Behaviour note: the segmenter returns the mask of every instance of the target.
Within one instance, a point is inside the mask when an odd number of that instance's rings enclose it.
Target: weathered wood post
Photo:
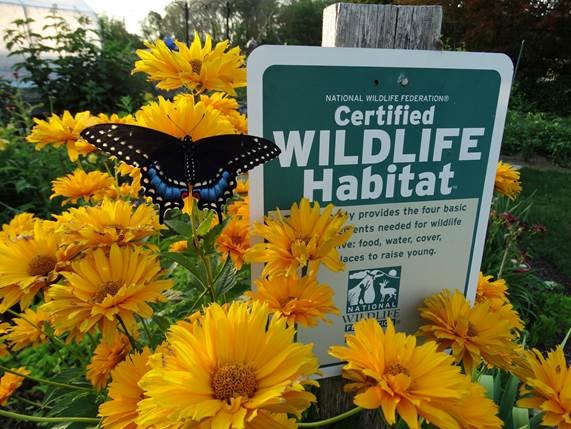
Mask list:
[[[442,6],[404,6],[337,3],[324,8],[323,20],[322,47],[349,47],[435,50],[440,49],[440,36],[442,17]],[[321,387],[317,393],[319,407],[318,414],[310,417],[317,419],[329,418],[353,407],[352,400],[353,395],[342,392],[344,383],[340,376],[320,380]],[[378,411],[367,411],[328,427],[325,429],[373,429],[385,427]]]
[[[442,17],[442,6],[406,6],[336,3],[325,8],[323,16],[322,47],[351,47],[435,50],[440,48],[440,36]]]

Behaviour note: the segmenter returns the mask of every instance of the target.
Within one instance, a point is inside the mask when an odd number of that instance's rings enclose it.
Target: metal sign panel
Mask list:
[[[276,207],[285,211],[303,196],[326,205],[331,203],[348,212],[355,233],[341,251],[346,270],[336,273],[320,268],[319,281],[333,286],[336,303],[342,314],[329,325],[322,324],[317,328],[299,330],[298,340],[313,343],[326,375],[337,374],[340,364],[326,354],[330,345],[343,343],[345,333],[351,331],[354,322],[367,317],[376,317],[383,325],[390,316],[397,328],[412,334],[419,326],[418,309],[424,298],[445,288],[461,290],[472,301],[475,295],[512,77],[512,63],[506,55],[498,54],[397,50],[264,46],[255,50],[248,62],[248,109],[249,133],[275,141],[282,151],[280,157],[252,171],[250,186],[252,219],[257,220]],[[253,277],[260,275],[259,267],[253,267]]]

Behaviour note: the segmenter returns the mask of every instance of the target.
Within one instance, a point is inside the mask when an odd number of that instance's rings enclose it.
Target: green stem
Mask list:
[[[131,345],[132,350],[140,351],[139,350],[139,348],[135,340],[130,334],[124,322],[121,317],[118,314],[116,317],[120,324]]]
[[[42,384],[54,385],[55,386],[65,388],[86,391],[92,391],[92,389],[90,388],[78,386],[47,380],[32,376],[23,374],[6,367],[0,365],[0,370],[14,374],[19,376],[36,382]]]
[[[315,422],[305,423],[298,423],[298,428],[317,428],[335,423],[345,419],[354,415],[362,411],[362,407],[356,407],[354,408],[334,417],[327,419]]]
[[[204,296],[204,295],[209,291],[205,289],[200,295],[196,301],[193,304],[190,309],[190,313],[193,313],[191,312],[195,311],[196,307],[200,301],[201,301]]]
[[[208,288],[210,292],[212,298],[212,302],[216,302],[216,293],[214,289],[214,285],[212,273],[212,270],[210,262],[207,256],[202,253],[202,250],[200,253],[200,257],[205,267],[206,276],[207,278],[206,279],[208,284]]]
[[[509,240],[506,246],[506,247],[498,273],[496,278],[499,279],[501,279],[504,270],[508,255],[511,244],[511,240]]]
[[[571,334],[571,327],[567,332],[567,333],[564,338],[562,342],[561,343],[561,347],[564,349],[569,338]]]
[[[11,419],[27,421],[42,423],[60,423],[71,422],[94,423],[98,423],[101,421],[97,418],[79,417],[43,417],[26,415],[12,412],[4,410],[0,410],[0,415]]]
[[[151,343],[151,334],[148,326],[144,318],[143,317],[139,317],[139,319],[147,336],[149,344]]]
[[[44,408],[46,408],[46,405],[33,401],[27,399],[21,396],[17,395],[12,395],[12,397],[24,403],[37,407],[41,409]]]

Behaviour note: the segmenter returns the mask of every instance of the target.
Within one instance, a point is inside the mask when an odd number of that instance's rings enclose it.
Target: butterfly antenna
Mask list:
[[[179,126],[167,113],[167,118],[171,121],[174,126],[180,130],[183,134],[183,135],[187,135],[186,131]]]
[[[188,133],[183,129],[167,114],[167,117],[185,136],[190,136],[192,133],[205,117],[205,113],[203,113],[200,119],[192,129]]]
[[[201,117],[201,118],[192,129],[190,132],[191,134],[194,131],[204,118],[205,117],[205,113],[203,113]]]

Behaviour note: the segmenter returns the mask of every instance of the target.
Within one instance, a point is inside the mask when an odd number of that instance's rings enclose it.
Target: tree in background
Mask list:
[[[437,4],[443,6],[443,23],[442,34],[446,45],[453,49],[459,48],[471,51],[500,52],[508,54],[515,64],[520,50],[522,39],[526,42],[518,72],[517,79],[520,87],[539,109],[565,115],[571,113],[571,10],[568,0],[406,0],[395,2],[401,4]]]
[[[516,62],[522,40],[525,40],[525,48],[518,72],[518,85],[540,109],[566,114],[571,113],[571,10],[567,0],[353,0],[352,3],[415,5],[442,5],[444,10],[442,34],[446,46],[453,49],[507,53]],[[228,36],[232,41],[243,47],[252,36],[258,43],[321,45],[322,10],[335,0],[290,0],[286,1],[268,0],[189,0],[189,28],[191,33],[195,31],[211,34],[216,41]],[[182,2],[178,1],[168,6],[164,16],[152,11],[145,20],[145,36],[150,39],[172,34],[184,41],[184,15]]]
[[[186,4],[188,8],[188,29],[191,36],[196,31],[202,34],[210,34],[214,40],[231,39],[233,43],[244,46],[251,37],[255,38],[258,42],[271,43],[277,42],[275,31],[275,19],[279,9],[278,0],[188,0]],[[186,40],[185,13],[185,1],[175,1],[166,6],[164,16],[155,11],[149,12],[142,25],[142,29],[144,37],[151,40],[168,36],[173,36],[180,40]]]
[[[78,28],[72,30],[66,21],[54,11],[45,18],[46,24],[44,28],[52,31],[42,34],[30,32],[28,25],[32,20],[16,20],[13,27],[4,31],[6,44],[12,55],[21,55],[24,59],[15,65],[16,70],[26,71],[21,79],[32,84],[39,95],[43,110],[51,112],[60,112],[66,109],[74,111],[89,110],[96,112],[107,112],[123,108],[127,105],[135,106],[143,102],[144,91],[151,87],[140,77],[131,78],[129,75],[135,58],[135,49],[144,46],[138,37],[128,33],[121,22],[103,17],[99,21],[99,30],[91,30],[88,25],[88,18],[80,16]]]
[[[321,45],[322,33],[322,29],[323,9],[336,1],[332,0],[296,0],[282,6],[277,18],[278,28],[278,33],[280,42],[292,45],[300,45],[317,46]]]

